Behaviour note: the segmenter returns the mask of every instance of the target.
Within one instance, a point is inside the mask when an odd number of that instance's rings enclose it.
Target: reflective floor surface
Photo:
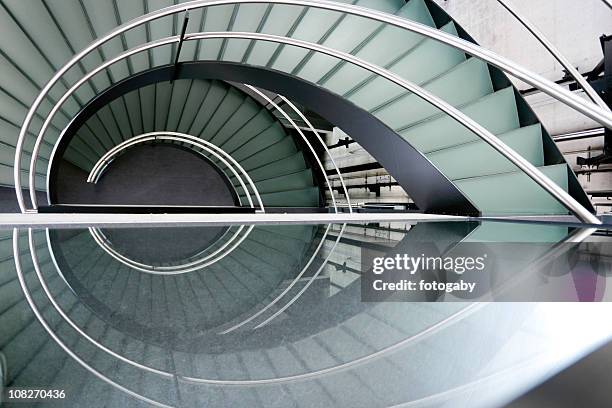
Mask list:
[[[502,406],[612,338],[610,295],[605,288],[612,271],[612,230],[578,230],[571,224],[486,222],[386,223],[313,225],[240,225],[179,228],[105,228],[0,230],[0,348],[4,357],[6,387],[63,389],[67,397],[37,402],[40,406],[319,407],[489,407]],[[402,301],[363,302],[363,277],[370,272],[372,253],[390,256],[432,244],[441,255],[456,252],[459,244],[508,245],[497,260],[505,266],[501,275],[524,276],[529,287],[552,285],[563,288],[564,300],[589,301],[584,303],[514,302],[501,289],[468,299],[441,293],[433,298]],[[529,269],[535,263],[548,265],[543,269]],[[7,406],[25,406],[20,402],[6,401]]]

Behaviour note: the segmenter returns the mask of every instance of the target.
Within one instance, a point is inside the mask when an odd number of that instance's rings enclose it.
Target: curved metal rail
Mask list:
[[[318,52],[352,63],[395,83],[425,100],[448,115],[478,136],[516,166],[549,193],[582,221],[586,223],[601,224],[600,220],[592,214],[565,191],[558,186],[533,165],[479,124],[451,105],[415,84],[410,82],[387,70],[365,61],[350,54],[335,50],[321,45],[279,36],[255,33],[230,32],[193,33],[185,37],[184,41],[226,38],[248,39],[265,41],[290,45]],[[177,37],[171,37],[127,51],[111,61],[125,58],[135,53],[135,50],[143,51],[161,44],[167,44],[170,39],[177,41]],[[30,194],[35,193],[34,179],[30,178]],[[56,142],[52,157],[53,158],[59,142],[64,132]],[[33,154],[31,163],[35,166],[36,158]],[[43,140],[38,138],[37,143]],[[18,195],[20,190],[16,189]],[[29,173],[31,178],[33,173]]]
[[[295,111],[306,124],[309,128],[317,137],[317,138],[330,159],[331,162],[339,178],[347,203],[349,213],[353,213],[352,206],[347,187],[344,180],[343,176],[337,165],[333,156],[329,150],[327,145],[322,138],[318,132],[312,124],[302,112],[289,100],[285,96],[279,95],[282,100]],[[333,188],[331,192],[333,198]],[[324,168],[323,170],[324,174],[326,174]]]
[[[20,260],[19,247],[19,229],[13,229],[13,254],[15,262],[17,277],[25,298],[35,316],[52,339],[71,357],[80,365],[99,379],[129,395],[140,400],[155,406],[171,408],[171,406],[164,404],[141,395],[117,383],[100,372],[86,362],[69,347],[62,340],[51,327],[36,305],[28,288],[25,279]],[[35,251],[31,260],[36,263]],[[32,230],[28,229],[30,235]]]
[[[88,175],[87,183],[96,183],[106,170],[111,163],[117,158],[115,157],[109,161],[105,163],[101,169],[99,169],[99,175],[95,181],[90,181]],[[229,180],[229,177],[223,169],[214,163],[210,162],[210,164],[214,166],[216,170],[221,173],[222,176]],[[237,191],[234,185],[232,189],[235,194],[238,201],[238,205],[242,207],[242,200]],[[192,149],[193,152],[198,155],[205,158],[205,159],[209,159],[209,157],[203,153],[196,149]],[[49,191],[47,188],[47,198],[49,202],[51,201]]]
[[[81,86],[98,73],[117,62],[142,51],[180,41],[179,37],[175,36],[154,41],[126,51],[107,61],[96,68],[83,77],[72,86],[58,101],[51,110],[40,130],[40,135],[44,137],[44,134],[51,123],[54,116],[59,110],[64,102]],[[341,173],[326,145],[307,118],[290,102],[282,96],[281,97],[296,113],[305,120],[307,125],[313,131],[328,154],[336,171],[340,178],[349,206],[349,212],[352,213],[348,191]],[[324,174],[329,187],[335,212],[338,212],[338,210],[330,183],[327,177],[325,169],[321,163],[315,151],[299,127],[289,118],[292,125],[300,134],[310,149],[316,159],[323,174]],[[94,166],[88,178],[88,182],[97,182],[97,175],[105,170],[106,166],[113,160],[110,158],[101,163],[101,158]],[[111,149],[107,154],[113,153],[113,157],[116,150],[120,145],[122,150],[140,142],[131,139],[127,140]],[[29,178],[30,185],[34,187],[30,192],[30,198],[34,209],[37,209],[37,198],[35,193],[35,178]],[[53,162],[57,147],[57,143],[53,150],[49,163]],[[49,182],[50,178],[49,175],[50,165],[47,172],[47,193],[50,189]],[[35,159],[30,162],[30,167],[35,169],[37,160]],[[279,106],[275,107],[286,117],[289,117]],[[63,138],[64,133],[63,131],[58,140]],[[39,149],[35,147],[34,150],[38,153]],[[39,148],[43,139],[40,139]],[[264,94],[263,98],[268,98]],[[258,89],[254,92],[259,93]]]
[[[398,85],[418,96],[448,115],[463,126],[475,134],[507,159],[550,194],[566,208],[583,222],[594,224],[601,224],[600,220],[585,208],[575,199],[546,176],[537,168],[481,125],[448,103],[419,86],[400,77],[392,72],[365,61],[350,54],[332,49],[321,45],[299,40],[273,35],[236,32],[222,32],[218,33],[204,33],[192,34],[185,38],[186,41],[219,38],[234,38],[260,40],[285,44],[315,51],[346,61],[365,69]]]
[[[161,371],[165,377],[173,377],[180,381],[195,383],[221,385],[249,385],[272,384],[311,379],[323,375],[327,375],[348,369],[352,367],[370,362],[405,347],[448,327],[449,325],[470,315],[481,308],[485,303],[474,303],[436,322],[419,332],[373,353],[330,367],[305,373],[273,378],[246,380],[234,380],[210,379],[178,375],[151,368],[124,358],[120,359],[148,371]],[[18,278],[25,296],[36,317],[56,343],[81,365],[93,374],[110,385],[139,399],[157,406],[166,407],[166,405],[150,399],[128,389],[112,380],[92,367],[67,346],[57,334],[53,331],[33,300],[26,283],[21,265],[19,249],[19,229],[13,229],[13,252]],[[30,246],[30,252],[34,263],[38,265],[35,247]],[[32,229],[28,229],[30,245],[33,241]]]
[[[338,212],[338,208],[336,202],[333,189],[321,160],[308,139],[302,131],[288,114],[270,98],[265,94],[255,87],[247,84],[244,84],[248,89],[262,98],[280,112],[282,116],[286,119],[301,137],[311,152],[321,170],[328,187],[329,192],[330,192],[333,205],[335,212]],[[295,112],[300,113],[296,106],[292,104],[290,106]],[[312,124],[305,118],[308,126],[312,129]],[[341,175],[341,181],[346,191],[343,179]],[[287,99],[279,95],[283,100]],[[315,135],[320,136],[315,131]],[[340,173],[338,168],[335,169]]]
[[[331,228],[332,224],[328,224],[324,234],[321,239],[321,240],[309,262],[304,266],[302,270],[284,290],[265,306],[249,317],[221,332],[218,334],[227,334],[234,331],[255,319],[277,303],[297,284],[314,260],[314,255],[320,251]],[[315,274],[316,276],[327,263],[331,255],[334,251],[342,236],[346,224],[343,224],[343,227],[334,245],[318,270]],[[290,301],[292,304],[295,300]]]
[[[341,239],[345,231],[347,224],[343,224],[337,238],[334,243],[333,246],[324,261],[317,270],[310,278],[303,288],[288,302],[282,307],[262,322],[256,325],[253,329],[258,329],[266,325],[281,314],[295,303],[306,291],[317,278],[324,268],[335,250]]]
[[[586,101],[548,80],[503,57],[472,43],[425,25],[417,23],[389,14],[361,7],[324,0],[196,0],[167,7],[136,18],[117,27],[102,37],[93,42],[74,56],[60,69],[55,74],[42,89],[30,108],[25,118],[17,140],[14,167],[14,181],[17,200],[21,211],[27,212],[21,186],[21,157],[26,135],[31,122],[36,111],[50,90],[67,71],[92,51],[122,33],[148,22],[184,11],[214,6],[249,3],[280,4],[318,8],[362,17],[395,26],[427,37],[461,50],[494,66],[544,92],[608,128],[612,129],[612,113],[592,103]],[[39,134],[30,159],[35,162],[40,148],[43,132]],[[173,36],[166,44],[179,41],[178,36]],[[35,192],[31,189],[31,197],[35,203]],[[30,185],[34,184],[30,179]]]
[[[584,77],[573,65],[539,29],[517,10],[515,6],[508,0],[495,0],[502,6],[533,35],[576,81],[592,101],[605,110],[610,111],[610,109],[599,95]]]
[[[242,231],[242,227],[227,241],[219,248],[212,253],[205,257],[189,263],[170,267],[159,267],[140,263],[133,260],[118,252],[107,243],[103,234],[96,228],[88,228],[89,232],[96,243],[110,256],[119,262],[135,270],[154,275],[179,275],[202,269],[215,263],[227,256],[243,242],[247,238],[254,228],[254,226],[250,226],[242,236],[238,235]],[[237,241],[233,242],[237,237],[239,237]]]
[[[136,136],[121,143],[108,151],[94,166],[88,175],[87,182],[96,184],[109,163],[113,161],[115,157],[123,151],[137,144],[160,140],[166,140],[179,141],[199,148],[206,151],[222,162],[235,176],[243,189],[251,207],[254,207],[250,192],[239,173],[240,172],[248,181],[258,201],[261,213],[266,211],[256,186],[245,170],[228,154],[216,146],[202,139],[189,135],[176,132],[151,132],[146,134]],[[254,227],[249,227],[245,234],[240,236],[243,226],[219,248],[207,256],[188,263],[169,267],[165,266],[158,267],[137,262],[121,254],[109,245],[103,234],[96,228],[89,228],[89,232],[96,243],[110,256],[119,262],[133,269],[146,273],[157,275],[174,275],[188,273],[209,266],[223,258],[230,253],[247,238]],[[237,167],[238,171],[227,162],[224,157]],[[232,242],[237,238],[238,242]],[[227,248],[227,252],[223,252]]]
[[[551,195],[573,214],[577,216],[582,222],[593,224],[601,224],[600,220],[585,208],[581,204],[529,162],[504,143],[481,125],[448,103],[419,86],[400,77],[392,72],[347,53],[336,50],[322,45],[280,36],[258,33],[234,32],[209,32],[191,34],[185,37],[184,41],[215,39],[249,39],[284,44],[314,51],[340,59],[360,67],[388,80],[415,94],[448,115],[467,129],[475,134],[508,160]],[[157,45],[151,45],[151,47],[138,47],[141,51]],[[125,57],[131,55],[133,50],[124,53]],[[157,40],[163,44],[167,39]],[[34,191],[31,183],[30,192]],[[170,134],[174,132],[164,132]],[[60,139],[56,143],[56,148]]]
[[[213,155],[230,169],[241,185],[247,197],[250,206],[254,207],[253,203],[245,183],[238,173],[232,166],[235,166],[247,181],[256,197],[260,208],[259,212],[265,213],[265,208],[258,191],[253,181],[243,167],[225,151],[213,144],[200,138],[180,132],[156,131],[135,136],[117,145],[104,154],[93,167],[88,176],[87,182],[93,183],[97,182],[106,163],[110,162],[119,153],[123,150],[136,144],[159,140],[166,140],[177,141],[190,144]]]

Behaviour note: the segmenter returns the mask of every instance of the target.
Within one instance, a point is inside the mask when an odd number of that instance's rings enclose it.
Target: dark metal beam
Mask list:
[[[333,145],[329,146],[328,145],[329,149],[333,149],[341,147],[345,147],[348,148],[348,146],[356,142],[350,139],[345,137],[345,138],[339,140],[339,142]]]
[[[343,175],[344,174],[363,171],[378,170],[384,168],[377,161],[372,163],[368,163],[357,165],[338,168]],[[327,175],[335,175],[337,171],[333,170],[326,170]]]
[[[349,190],[354,189],[367,189],[376,194],[377,198],[380,196],[381,188],[388,187],[390,188],[394,186],[398,186],[400,184],[396,182],[383,182],[379,183],[376,182],[372,183],[367,183],[355,185],[348,185],[345,187]],[[333,189],[338,191],[339,193],[343,193],[343,186],[334,186]]]

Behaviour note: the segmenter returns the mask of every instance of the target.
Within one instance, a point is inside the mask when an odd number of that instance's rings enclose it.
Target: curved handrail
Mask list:
[[[297,294],[282,307],[262,322],[255,326],[254,329],[258,329],[266,325],[281,314],[287,309],[293,305],[311,285],[317,278],[327,264],[329,260],[335,249],[341,240],[346,228],[347,224],[343,224],[339,233],[333,245],[324,261],[319,267],[316,272],[312,275],[308,281]]]
[[[91,366],[80,357],[68,346],[67,346],[51,327],[38,308],[33,299],[25,280],[24,274],[21,266],[19,250],[19,230],[15,228],[13,231],[13,253],[18,280],[25,298],[36,318],[54,341],[71,357],[80,365],[99,379],[116,388],[140,400],[159,407],[171,408],[171,406],[164,404],[141,395],[117,383],[102,373]],[[35,254],[31,260],[37,265]],[[33,229],[28,229],[30,235]]]
[[[445,329],[448,325],[468,316],[480,309],[485,303],[472,304],[438,321],[419,332],[382,349],[358,358],[330,367],[305,373],[274,378],[246,380],[225,380],[191,377],[165,372],[165,376],[173,377],[181,381],[217,385],[246,385],[273,384],[294,381],[305,380],[342,371],[352,367],[367,363],[407,346],[425,337],[432,335],[438,331]],[[168,406],[136,393],[118,384],[98,371],[83,360],[72,350],[63,341],[52,329],[34,302],[26,283],[21,265],[19,249],[19,230],[15,228],[13,232],[13,251],[15,264],[19,282],[28,303],[39,321],[55,342],[82,366],[100,379],[128,394],[157,406]],[[33,263],[38,264],[35,248],[30,247]],[[142,366],[156,371],[150,367]],[[32,229],[27,229],[31,234]]]
[[[288,114],[269,97],[258,89],[250,85],[244,84],[247,88],[262,98],[280,112],[283,117],[287,120],[300,136],[311,152],[321,170],[330,192],[333,205],[335,211],[337,214],[338,209],[334,195],[333,189],[321,160],[308,139],[302,131]],[[293,104],[293,109],[297,111],[297,109]],[[310,124],[309,120],[307,124]]]
[[[111,59],[105,62],[93,70],[78,81],[71,87],[66,92],[51,109],[39,131],[39,137],[36,141],[32,153],[38,155],[43,140],[44,134],[63,103],[83,84],[98,73],[102,71],[106,68],[123,59],[148,49],[177,42],[181,39],[177,36],[174,36],[154,41],[134,48]],[[35,188],[30,190],[30,200],[34,209],[37,209],[37,196],[36,196]],[[36,169],[36,164],[37,158],[30,157],[30,175],[32,175],[32,169]],[[35,179],[30,176],[29,181],[30,185],[35,185]],[[54,148],[49,163],[52,163],[55,153]],[[49,176],[47,173],[47,191],[49,191]],[[60,139],[63,134],[60,134]]]
[[[354,15],[389,24],[430,38],[465,52],[488,63],[546,93],[552,97],[580,112],[608,128],[612,129],[612,114],[596,105],[586,101],[548,80],[501,56],[470,42],[428,26],[385,13],[361,7],[324,0],[195,0],[190,2],[170,6],[133,19],[115,28],[90,44],[74,56],[60,69],[54,75],[42,89],[26,115],[17,140],[14,167],[14,180],[16,196],[21,212],[27,212],[21,186],[21,155],[30,123],[36,111],[50,90],[67,71],[92,51],[122,33],[146,23],[166,16],[189,10],[220,5],[251,3],[280,4],[318,8]],[[41,142],[41,134],[38,135],[31,160],[36,160]],[[36,195],[31,191],[31,195]]]
[[[550,194],[566,208],[583,222],[593,224],[601,224],[600,220],[584,207],[575,199],[530,163],[481,125],[448,103],[421,87],[404,79],[390,71],[363,60],[353,55],[318,44],[300,40],[269,34],[241,32],[206,32],[192,34],[185,36],[184,41],[215,39],[247,39],[264,41],[289,45],[314,51],[337,58],[363,68],[400,86],[418,96],[449,116],[483,140],[522,171],[530,178]],[[63,132],[55,143],[54,154],[63,135]],[[122,54],[128,56],[130,51]],[[31,193],[34,186],[30,185]]]
[[[95,175],[93,172],[94,168],[96,168],[97,162],[94,166],[90,172],[86,181],[89,183],[97,183],[110,164],[116,159],[116,155],[121,152],[117,152],[114,156],[107,161],[101,164],[96,170]],[[222,175],[224,177],[229,180],[229,177],[223,169],[215,164],[211,162],[211,163]],[[240,206],[242,206],[242,201],[234,186],[232,186],[237,199]],[[198,155],[203,157],[208,160],[208,156],[199,151],[194,149],[193,152]],[[140,143],[137,141],[133,141],[135,142],[124,146],[122,150],[124,150],[133,145]],[[148,141],[155,141],[155,137],[151,137]],[[49,175],[46,176],[49,178]]]
[[[347,202],[349,213],[353,213],[352,206],[347,187],[345,183],[344,178],[342,174],[337,165],[333,156],[329,150],[327,145],[322,138],[318,132],[312,124],[302,112],[289,100],[285,97],[281,95],[278,95],[284,103],[291,107],[306,124],[312,132],[316,135],[316,139],[319,141],[323,148],[326,152],[339,178]],[[333,198],[333,189],[331,189],[332,200]],[[322,168],[323,173],[326,174],[325,170],[326,169]]]
[[[222,240],[228,235],[232,226],[225,231],[222,236],[207,248],[202,250],[196,254],[188,257],[186,260],[196,259],[195,260],[183,264],[168,266],[162,266],[150,265],[134,261],[126,257],[128,259],[138,265],[149,268],[152,270],[156,269],[161,270],[171,270],[174,268],[178,268],[191,266],[206,259],[201,257],[212,247],[220,242],[224,242],[221,246],[205,257],[207,259],[222,251],[246,226],[241,225],[231,238],[226,241]],[[109,246],[112,247],[112,242],[104,234],[99,227],[92,227],[88,228],[95,231],[97,236],[105,242],[108,242]]]
[[[495,0],[502,6],[534,36],[574,79],[580,86],[593,102],[603,109],[610,111],[610,109],[599,95],[584,77],[573,65],[539,29],[517,10],[515,6],[508,0]]]
[[[224,165],[230,169],[241,185],[244,191],[248,193],[245,183],[228,161],[242,173],[253,191],[259,204],[260,212],[265,212],[264,206],[255,184],[248,174],[240,164],[226,152],[222,149],[211,143],[200,138],[180,132],[160,131],[156,131],[135,136],[117,145],[104,154],[93,167],[89,174],[87,181],[92,182],[94,176],[99,177],[101,168],[115,155],[124,149],[138,143],[144,143],[153,140],[173,140],[191,144],[199,148],[208,152],[218,158]],[[254,206],[249,194],[247,198],[251,207]]]
[[[313,254],[313,255],[301,271],[284,290],[265,306],[249,317],[234,325],[218,333],[222,335],[227,334],[234,331],[258,317],[284,297],[299,281],[304,274],[315,259],[315,255],[319,252],[323,245],[328,234],[332,224],[328,224],[324,233],[318,245]],[[329,257],[333,251],[333,249],[323,263],[326,264]]]
[[[601,224],[601,221],[564,190],[551,180],[537,168],[481,125],[450,104],[421,87],[400,77],[392,72],[365,61],[350,54],[329,48],[325,46],[304,41],[269,34],[234,32],[211,32],[192,34],[186,37],[185,41],[219,38],[234,38],[259,40],[285,44],[308,49],[343,60],[365,69],[398,85],[418,96],[449,116],[483,140],[522,171],[582,221],[594,224]]]
[[[48,298],[54,308],[69,325],[82,336],[95,346],[112,356],[133,366],[162,376],[167,377],[172,377],[173,375],[165,371],[146,366],[124,357],[95,340],[79,327],[68,315],[57,302],[52,295],[50,290],[40,268],[37,255],[36,255],[34,239],[32,229],[28,229],[28,245],[29,245],[35,273],[47,298]],[[62,279],[66,282],[63,274],[57,263],[49,241],[47,241],[51,253],[53,257],[55,268]],[[49,237],[49,229],[47,229],[47,237]]]
[[[90,227],[89,231],[92,237],[99,247],[103,250],[110,256],[119,262],[135,270],[154,275],[180,275],[202,269],[213,264],[227,256],[237,248],[250,234],[255,226],[250,226],[244,234],[236,242],[232,242],[238,235],[242,228],[233,235],[231,239],[226,242],[222,247],[206,257],[186,264],[175,267],[162,268],[139,263],[121,254],[105,242],[101,236],[97,228]],[[213,258],[227,248],[229,248],[217,258]]]
[[[171,140],[189,144],[206,151],[222,162],[234,174],[244,191],[250,206],[254,207],[251,195],[242,178],[234,168],[228,164],[224,157],[228,159],[248,181],[259,203],[261,213],[265,211],[260,195],[254,183],[242,166],[223,150],[209,142],[191,135],[174,132],[163,132],[157,131],[135,136],[115,146],[102,156],[94,166],[88,175],[87,182],[92,183],[97,183],[107,165],[122,151],[137,144],[158,140]],[[219,248],[207,256],[188,263],[169,267],[158,267],[137,262],[121,254],[106,243],[103,234],[96,228],[89,228],[89,232],[96,243],[110,256],[119,262],[133,269],[146,273],[157,275],[178,275],[201,269],[216,262],[229,254],[248,237],[254,227],[250,226],[243,236],[239,235],[243,228],[242,225],[237,232]],[[238,236],[238,242],[233,242]],[[222,253],[228,247],[227,252]],[[221,253],[219,257],[215,257]]]

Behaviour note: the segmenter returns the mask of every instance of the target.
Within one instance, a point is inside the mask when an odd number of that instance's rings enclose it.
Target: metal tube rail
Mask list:
[[[285,44],[311,50],[347,61],[382,77],[398,85],[420,97],[451,117],[479,137],[516,166],[535,182],[556,199],[566,208],[583,222],[593,224],[601,224],[600,220],[538,169],[478,123],[448,103],[417,85],[412,83],[385,69],[362,60],[350,54],[335,50],[321,45],[294,39],[272,35],[258,33],[226,32],[214,33],[197,33],[189,36],[185,40],[199,40],[217,38],[234,38],[259,40]]]
[[[50,290],[40,268],[35,250],[36,248],[33,236],[32,229],[28,229],[28,242],[35,272],[37,277],[46,296],[49,300],[54,308],[67,323],[78,333],[99,349],[114,357],[135,367],[166,377],[174,377],[171,373],[144,365],[124,357],[95,340],[79,327],[65,312],[52,295]],[[53,251],[50,249],[53,259],[53,263],[61,278],[66,282],[56,261]],[[47,229],[47,236],[48,238],[49,229]]]
[[[258,317],[284,297],[299,281],[315,259],[315,255],[320,251],[331,228],[332,224],[328,224],[324,233],[318,245],[308,263],[303,267],[301,271],[284,290],[271,301],[251,316],[232,326],[231,327],[220,332],[217,334],[223,335],[234,331]],[[342,235],[342,230],[334,246],[323,263],[324,266],[333,252],[337,243]]]
[[[474,303],[433,324],[422,331],[375,352],[334,366],[301,374],[272,378],[245,380],[231,380],[190,377],[166,372],[167,376],[171,376],[180,381],[191,383],[222,385],[250,385],[273,384],[295,381],[305,380],[345,370],[351,367],[367,363],[418,341],[423,338],[431,335],[468,316],[483,307],[484,303]],[[13,248],[15,264],[19,282],[26,298],[36,317],[56,343],[81,365],[102,380],[124,392],[137,398],[155,405],[165,407],[168,406],[143,396],[118,384],[98,371],[83,360],[61,340],[59,336],[53,331],[34,302],[28,288],[22,271],[19,250],[19,230],[15,228],[13,232]],[[32,261],[37,264],[37,258],[34,250],[30,248],[33,253]],[[31,233],[31,227],[27,230]]]
[[[148,398],[141,395],[115,382],[91,366],[81,358],[63,342],[51,327],[38,308],[33,299],[25,280],[24,274],[21,266],[19,250],[19,229],[13,229],[13,250],[17,276],[25,298],[37,319],[53,340],[70,356],[79,364],[88,371],[101,380],[125,393],[145,402],[155,406],[171,408],[170,406]],[[31,260],[36,263],[34,258]],[[27,230],[31,233],[31,229]]]
[[[513,4],[508,0],[496,0],[503,7],[518,21],[544,46],[547,50],[566,70],[575,80],[594,103],[603,109],[610,111],[610,109],[603,100],[584,77],[573,65],[538,28],[519,12]]]
[[[111,163],[117,158],[113,157],[104,162],[101,166],[97,171],[98,175],[94,176],[90,173],[87,180],[88,183],[97,183],[99,179],[103,174]],[[222,175],[228,179],[230,178],[222,168],[213,163],[213,165]],[[242,201],[234,186],[233,190],[235,194],[236,193],[239,205],[242,206]],[[201,152],[196,150],[194,150],[195,153],[207,159],[208,159],[208,156]],[[127,146],[123,146],[126,148],[138,143],[137,141]],[[151,141],[155,140],[155,138],[151,137]],[[49,192],[47,190],[47,194],[49,198]],[[49,202],[51,200],[48,198]]]
[[[270,4],[281,4],[317,8],[354,15],[389,24],[427,37],[461,50],[488,63],[546,93],[552,97],[580,112],[608,128],[612,129],[612,113],[582,99],[550,81],[501,56],[472,43],[428,26],[385,13],[361,7],[324,0],[195,0],[190,2],[170,6],[136,18],[117,27],[93,42],[74,56],[60,69],[55,74],[42,89],[32,105],[25,118],[17,140],[14,167],[14,179],[16,196],[21,212],[29,211],[25,205],[20,179],[21,165],[21,154],[29,126],[36,111],[50,90],[67,71],[92,51],[118,35],[148,22],[183,11],[220,5],[257,3]],[[38,149],[32,155],[33,160],[37,155]]]
[[[246,193],[251,207],[254,206],[245,183],[232,166],[227,161],[231,162],[243,175],[246,179],[257,199],[261,213],[266,211],[258,191],[254,183],[248,174],[240,164],[235,161],[228,153],[215,145],[209,142],[194,136],[178,132],[157,131],[147,133],[133,137],[117,145],[102,156],[90,172],[87,181],[92,182],[96,181],[100,174],[100,170],[109,159],[125,148],[138,143],[142,143],[153,140],[173,140],[191,144],[199,148],[208,152],[216,157],[227,167],[232,171]]]
[[[337,214],[338,209],[334,195],[334,192],[324,167],[319,158],[316,152],[301,129],[297,125],[285,111],[281,108],[270,98],[258,89],[250,85],[246,84],[245,85],[247,88],[262,98],[280,112],[281,114],[291,125],[298,133],[306,144],[314,157],[324,177],[331,195],[332,203],[335,211]],[[293,109],[297,111],[297,107],[293,106]]]
[[[185,41],[213,39],[251,39],[283,44],[311,50],[340,59],[365,69],[398,85],[420,97],[451,117],[479,137],[516,166],[562,204],[566,208],[583,222],[593,224],[601,224],[600,220],[592,214],[565,191],[558,186],[538,169],[478,123],[451,105],[417,85],[402,78],[392,72],[347,53],[330,48],[322,45],[280,36],[258,33],[236,32],[210,32],[206,33],[197,33],[186,36]],[[58,142],[64,134],[62,133],[55,145],[57,149]],[[159,132],[171,135],[174,132]],[[34,186],[30,185],[31,192]],[[31,160],[35,160],[34,155]]]
[[[131,49],[124,53],[120,54],[97,67],[78,81],[69,89],[66,92],[51,109],[39,131],[38,137],[33,148],[33,154],[37,156],[44,139],[44,134],[63,103],[83,84],[98,73],[117,62],[129,57],[142,51],[159,46],[171,44],[180,40],[179,36],[173,36],[154,41]],[[36,165],[37,157],[31,155],[30,164],[30,172],[29,183],[34,188],[30,188],[30,199],[33,209],[37,209],[37,198],[35,190],[35,179],[33,175]],[[54,157],[55,149],[54,147],[48,167],[49,169]],[[49,191],[49,186],[48,184],[49,178],[47,173],[47,191]],[[60,139],[63,134],[60,134]]]
[[[260,328],[266,325],[281,314],[295,303],[306,291],[317,278],[327,264],[331,256],[335,250],[341,239],[345,231],[347,224],[342,224],[341,229],[332,247],[327,255],[325,259],[316,271],[310,278],[307,282],[294,297],[290,299],[287,303],[262,322],[256,325],[253,329],[255,330]]]
[[[117,62],[137,53],[148,49],[170,44],[174,42],[184,40],[184,37],[174,36],[157,40],[126,51],[109,60],[90,72],[74,84],[60,99],[50,112],[42,126],[39,133],[40,138],[36,142],[34,150],[38,152],[41,144],[44,139],[44,135],[54,116],[68,98],[71,95],[82,85],[98,73]],[[95,164],[87,180],[89,182],[96,182],[100,174],[112,160],[115,152],[139,143],[139,141],[132,138],[113,148],[106,153],[114,152],[113,154]],[[324,168],[306,137],[295,123],[292,123],[293,127],[298,131],[316,158],[320,168],[325,176],[328,183],[334,204],[335,212],[339,212],[337,208],[331,187]],[[31,177],[29,180],[30,186],[34,186],[30,191],[30,198],[34,209],[37,209],[37,198],[35,192],[35,179]],[[343,187],[348,198],[348,193],[340,172],[332,157],[332,161],[340,178]],[[315,133],[326,150],[330,154],[324,142],[320,139],[320,135],[315,130]],[[30,161],[30,166],[35,168],[37,157]],[[299,115],[303,116],[295,106],[289,102],[289,104]],[[312,124],[305,117],[304,119],[308,126],[314,131]],[[290,122],[292,122],[290,118],[278,107],[277,107]],[[259,91],[251,87],[251,90],[259,94]],[[52,155],[52,160],[55,155],[55,148]],[[47,182],[49,181],[49,174],[47,174]],[[49,191],[49,185],[47,184],[47,191]],[[122,149],[116,149],[121,145]],[[349,212],[353,211],[349,206]],[[268,98],[264,94],[263,98]],[[34,174],[31,170],[30,174]],[[63,134],[59,137],[62,138]]]
[[[338,176],[345,195],[348,207],[349,213],[353,213],[352,206],[346,185],[343,177],[341,172],[338,167],[333,156],[329,150],[327,144],[323,140],[321,136],[311,123],[306,117],[293,103],[283,96],[279,95],[283,102],[290,106],[300,117],[307,125],[311,131],[316,135],[322,146],[325,150]],[[325,169],[322,169],[325,175],[326,175]],[[333,188],[331,193],[333,199]]]
[[[99,247],[103,250],[110,256],[119,262],[135,270],[154,275],[163,275],[167,276],[174,275],[179,275],[198,270],[211,265],[222,259],[233,251],[247,238],[254,228],[254,226],[250,226],[244,234],[235,242],[231,243],[242,229],[242,228],[233,235],[231,239],[226,242],[222,247],[218,249],[212,254],[198,261],[195,261],[190,264],[184,265],[183,269],[163,269],[152,266],[139,263],[121,254],[105,242],[103,238],[101,237],[97,228],[89,228],[90,234]],[[214,257],[227,248],[227,251],[216,258]]]

